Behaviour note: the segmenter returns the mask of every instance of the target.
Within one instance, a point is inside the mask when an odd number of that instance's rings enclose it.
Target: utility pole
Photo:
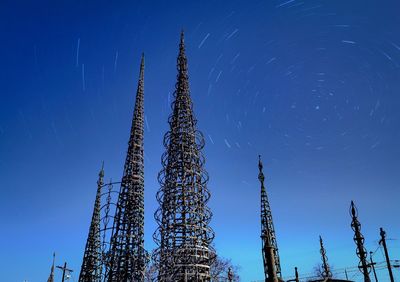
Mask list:
[[[389,273],[390,281],[393,282],[394,282],[394,279],[390,263],[389,255],[388,252],[385,238],[386,234],[386,232],[382,229],[384,228],[380,228],[380,232],[381,240],[379,242],[383,247],[384,249],[387,266]]]
[[[288,282],[299,282],[299,278],[298,269],[299,268],[295,267],[295,279],[292,279],[286,281]]]
[[[72,269],[68,269],[67,267],[67,263],[65,261],[64,266],[58,266],[56,267],[63,271],[62,278],[62,282],[66,281],[65,280],[65,277],[67,273],[67,279],[69,279],[69,278],[68,274],[74,271]]]
[[[373,253],[371,250],[370,255],[370,264],[372,268],[374,276],[376,282],[378,282],[378,280],[375,268],[376,263],[374,262],[372,257]]]
[[[346,280],[348,280],[348,276],[346,268],[345,271]]]

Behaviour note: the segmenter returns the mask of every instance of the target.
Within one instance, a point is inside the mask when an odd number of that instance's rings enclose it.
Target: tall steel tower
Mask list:
[[[177,65],[178,72],[172,107],[173,111],[169,118],[170,130],[164,135],[164,144],[166,151],[162,156],[162,162],[163,168],[160,172],[158,178],[161,186],[156,198],[160,205],[154,216],[159,226],[153,236],[158,247],[154,255],[158,268],[158,281],[210,281],[210,267],[214,253],[210,245],[215,235],[209,225],[212,215],[207,205],[211,193],[207,190],[208,174],[203,168],[205,159],[201,151],[204,146],[204,139],[202,133],[196,129],[197,120],[194,115],[189,88],[187,60],[185,53],[184,36],[182,31]]]
[[[79,278],[79,282],[97,282],[101,281],[102,264],[101,259],[100,223],[101,196],[101,191],[104,184],[104,163],[99,173],[99,177],[97,183],[97,189],[93,213],[86,244],[81,268]]]
[[[362,234],[361,233],[361,225],[357,218],[358,214],[358,213],[353,201],[351,201],[351,203],[350,212],[352,217],[352,221],[351,226],[354,232],[354,236],[353,239],[356,244],[357,248],[356,250],[357,254],[360,260],[359,265],[359,269],[363,275],[364,277],[364,281],[367,282],[371,282],[369,275],[370,270],[370,266],[367,262],[367,252],[364,246],[364,238]]]
[[[322,262],[322,273],[321,273],[323,278],[330,278],[332,277],[332,273],[329,266],[325,248],[324,249],[323,241],[321,236],[319,236],[320,244],[320,250]]]
[[[110,256],[109,262],[107,268],[105,280],[122,282],[133,281],[144,281],[144,276],[145,268],[147,261],[147,253],[144,248],[144,156],[143,147],[144,125],[144,56],[142,55],[138,85],[128,148],[117,206],[115,216],[109,256]]]
[[[281,276],[281,271],[280,262],[276,238],[273,222],[271,210],[268,198],[264,184],[265,178],[263,172],[263,165],[261,160],[261,156],[259,156],[259,161],[258,165],[259,169],[259,173],[258,178],[260,182],[261,186],[261,228],[262,250],[265,278],[265,282],[273,282],[282,281]]]

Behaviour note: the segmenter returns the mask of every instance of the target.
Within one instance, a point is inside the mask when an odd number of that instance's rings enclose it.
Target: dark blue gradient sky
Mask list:
[[[151,237],[155,229],[153,214],[157,206],[154,195],[159,188],[156,177],[161,168],[162,141],[170,111],[171,94],[174,89],[180,28],[185,28],[191,89],[198,126],[206,138],[205,152],[212,196],[210,204],[214,214],[212,225],[216,233],[215,245],[218,252],[240,266],[243,281],[263,279],[260,248],[259,195],[257,155],[262,154],[270,199],[274,217],[284,277],[291,276],[295,265],[303,273],[310,273],[320,261],[318,235],[323,235],[331,264],[337,269],[357,265],[348,210],[351,198],[357,203],[368,250],[378,249],[379,226],[385,227],[391,239],[399,238],[400,124],[400,1],[338,0],[266,0],[261,1],[116,1],[2,1],[0,10],[1,52],[0,84],[0,212],[1,216],[0,249],[1,281],[44,281],[48,276],[53,250],[57,252],[57,263],[68,261],[77,280],[95,194],[97,175],[101,162],[105,161],[106,178],[117,180],[121,177],[128,139],[141,51],[146,52],[145,101],[146,248],[152,250],[155,245]],[[394,259],[399,259],[400,245],[399,240],[389,240]],[[382,261],[383,257],[379,249],[375,260]],[[361,279],[357,272],[351,272],[354,280]],[[386,277],[386,271],[380,271],[381,278]]]

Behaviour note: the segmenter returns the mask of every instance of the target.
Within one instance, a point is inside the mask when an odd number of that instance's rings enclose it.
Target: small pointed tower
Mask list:
[[[54,282],[54,275],[55,259],[55,253],[53,253],[53,258],[51,270],[49,277],[47,281],[48,282]]]
[[[106,274],[106,280],[110,282],[124,282],[131,281],[140,282],[144,280],[144,274],[147,261],[147,253],[144,248],[144,146],[143,142],[144,138],[144,55],[142,55],[138,85],[128,147],[121,184],[120,192],[117,204],[111,240],[109,259]]]
[[[261,228],[262,250],[265,278],[265,282],[275,282],[282,281],[281,276],[281,270],[278,250],[272,215],[270,206],[266,190],[264,183],[265,178],[263,172],[263,165],[261,160],[261,156],[259,156],[259,161],[258,165],[259,169],[259,173],[258,178],[260,182],[261,186]]]
[[[331,278],[332,276],[328,262],[328,257],[327,259],[326,251],[324,247],[322,238],[323,237],[319,236],[320,244],[320,250],[322,262],[322,273],[321,273],[323,278]]]
[[[102,270],[101,259],[101,252],[100,229],[100,220],[101,198],[101,194],[102,188],[104,184],[104,162],[99,173],[99,177],[97,183],[97,190],[93,212],[90,226],[84,253],[82,264],[79,277],[79,282],[97,282],[101,281],[101,274]]]
[[[358,213],[353,201],[351,201],[350,213],[352,218],[351,226],[354,232],[354,236],[353,239],[356,244],[357,248],[356,249],[357,256],[358,256],[360,260],[359,265],[359,269],[363,275],[364,277],[364,282],[371,282],[369,275],[370,270],[370,266],[367,262],[367,251],[364,246],[364,240],[365,240],[362,234],[361,233],[361,225],[357,217],[358,217]]]
[[[207,187],[208,175],[204,168],[205,159],[202,153],[204,142],[203,136],[196,126],[197,121],[194,115],[192,101],[190,97],[187,58],[185,54],[184,35],[182,31],[181,36],[179,53],[177,61],[178,74],[172,107],[173,111],[169,118],[170,130],[164,135],[164,144],[166,151],[162,156],[163,169],[159,174],[159,180],[161,187],[156,197],[160,205],[154,216],[159,226],[154,235],[155,242],[159,245],[153,257],[158,265],[158,282],[175,281],[194,281],[199,282],[210,281],[210,266],[212,261],[213,253],[210,245],[215,235],[209,225],[211,218],[211,212],[206,205],[210,197],[210,193]]]

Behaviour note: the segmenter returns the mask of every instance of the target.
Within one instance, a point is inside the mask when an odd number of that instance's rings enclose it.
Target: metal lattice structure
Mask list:
[[[153,237],[158,246],[153,256],[158,268],[158,281],[210,281],[210,267],[214,253],[210,245],[214,237],[213,231],[209,225],[212,215],[210,210],[207,206],[210,197],[210,193],[207,187],[208,175],[204,168],[205,159],[201,151],[205,143],[202,133],[196,129],[196,120],[193,113],[193,107],[190,95],[187,62],[187,58],[185,54],[184,35],[182,31],[177,62],[178,75],[172,108],[173,112],[169,118],[170,130],[164,135],[164,144],[166,151],[162,156],[162,163],[163,167],[158,177],[161,188],[156,195],[160,206],[154,215],[158,225]]]
[[[143,150],[144,124],[144,56],[142,56],[141,62],[139,79],[131,129],[121,186],[114,219],[108,262],[105,279],[107,281],[123,282],[132,281],[139,282],[144,280],[145,267],[148,260],[148,255],[144,248],[144,154]]]
[[[115,216],[116,208],[119,196],[121,182],[114,182],[110,181],[102,186],[101,201],[101,219],[100,228],[101,248],[102,270],[102,276],[101,281],[104,281],[105,274],[111,258],[110,246],[113,229],[113,224]]]
[[[366,282],[370,282],[371,280],[369,276],[370,269],[370,265],[367,262],[367,251],[364,246],[364,238],[362,234],[361,233],[361,225],[357,218],[358,214],[358,213],[353,201],[351,201],[350,214],[351,212],[352,219],[351,226],[354,232],[354,236],[353,239],[356,244],[357,248],[356,247],[357,256],[358,256],[360,260],[359,265],[359,269],[363,275],[364,277],[364,281]]]
[[[321,274],[323,278],[330,278],[332,277],[332,273],[329,266],[325,248],[324,249],[323,241],[321,236],[319,236],[320,244],[320,250],[322,262],[322,270]]]
[[[104,184],[104,164],[99,173],[99,177],[97,183],[97,189],[93,213],[90,226],[86,244],[81,268],[79,278],[79,282],[97,282],[101,281],[102,265],[101,241],[100,236],[100,224],[101,198],[102,188]]]
[[[55,253],[53,253],[53,258],[51,270],[50,274],[47,280],[47,282],[54,282],[54,276],[55,260]]]
[[[258,178],[260,182],[261,186],[261,228],[262,250],[264,268],[265,280],[267,282],[274,282],[281,281],[281,271],[280,262],[275,231],[272,216],[272,214],[266,190],[264,183],[265,178],[263,172],[263,165],[261,160],[261,156],[259,156],[259,161],[258,165],[259,169],[259,173]]]

